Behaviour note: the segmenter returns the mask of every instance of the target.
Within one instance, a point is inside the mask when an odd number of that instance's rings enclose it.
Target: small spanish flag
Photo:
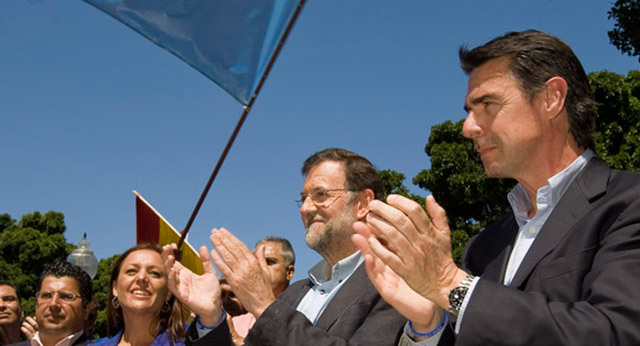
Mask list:
[[[137,232],[137,244],[144,242],[156,243],[163,245],[177,243],[182,235],[166,220],[137,192],[133,191],[136,196],[136,210]],[[182,247],[182,258],[180,261],[184,266],[188,268],[193,272],[199,275],[203,274],[204,270],[198,254],[192,246],[185,240]]]

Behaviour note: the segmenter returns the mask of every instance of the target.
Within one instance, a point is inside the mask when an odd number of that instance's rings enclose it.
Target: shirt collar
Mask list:
[[[544,206],[544,209],[553,208],[558,202],[569,186],[586,165],[589,160],[595,156],[593,150],[587,149],[567,167],[547,180],[548,184],[542,187],[537,191],[536,202],[540,210],[540,205]],[[532,208],[527,193],[522,185],[519,183],[508,193],[508,200],[511,206],[515,216],[519,224],[528,220],[528,212]]]
[[[72,345],[75,341],[83,335],[84,332],[85,331],[81,330],[79,331],[64,338],[63,338],[56,343],[55,346],[68,346]],[[43,344],[40,338],[40,333],[38,332],[37,331],[31,341],[31,345],[34,346],[43,346]]]
[[[322,260],[312,267],[308,272],[310,280],[316,285],[320,285],[329,281],[336,281],[341,282],[350,276],[363,261],[364,260],[359,250],[351,255],[339,261],[333,266],[333,269],[330,273],[328,263],[324,260]],[[327,280],[331,272],[331,280]]]

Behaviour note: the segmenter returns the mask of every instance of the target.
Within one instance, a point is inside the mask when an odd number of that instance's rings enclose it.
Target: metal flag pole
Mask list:
[[[255,91],[246,106],[243,106],[244,110],[218,161],[199,199],[185,227],[181,233],[181,237],[177,245],[177,251],[175,254],[176,259],[180,260],[181,256],[180,249],[194,220],[200,209],[218,173],[240,130],[250,111],[252,106],[264,83],[281,50],[293,27],[301,11],[306,0],[300,0],[300,1],[279,42],[263,74]]]

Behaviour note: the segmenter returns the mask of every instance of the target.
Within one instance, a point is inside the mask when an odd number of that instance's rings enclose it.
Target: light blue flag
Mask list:
[[[153,42],[177,56],[212,80],[244,105],[248,103],[256,89],[263,73],[300,0],[84,0],[132,28]]]

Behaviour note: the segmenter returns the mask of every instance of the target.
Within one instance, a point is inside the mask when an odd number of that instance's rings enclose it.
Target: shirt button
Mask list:
[[[529,233],[533,235],[534,234],[536,233],[536,229],[534,227],[530,227],[529,229]]]
[[[321,289],[320,292],[321,294],[325,294],[327,292],[323,289]]]

